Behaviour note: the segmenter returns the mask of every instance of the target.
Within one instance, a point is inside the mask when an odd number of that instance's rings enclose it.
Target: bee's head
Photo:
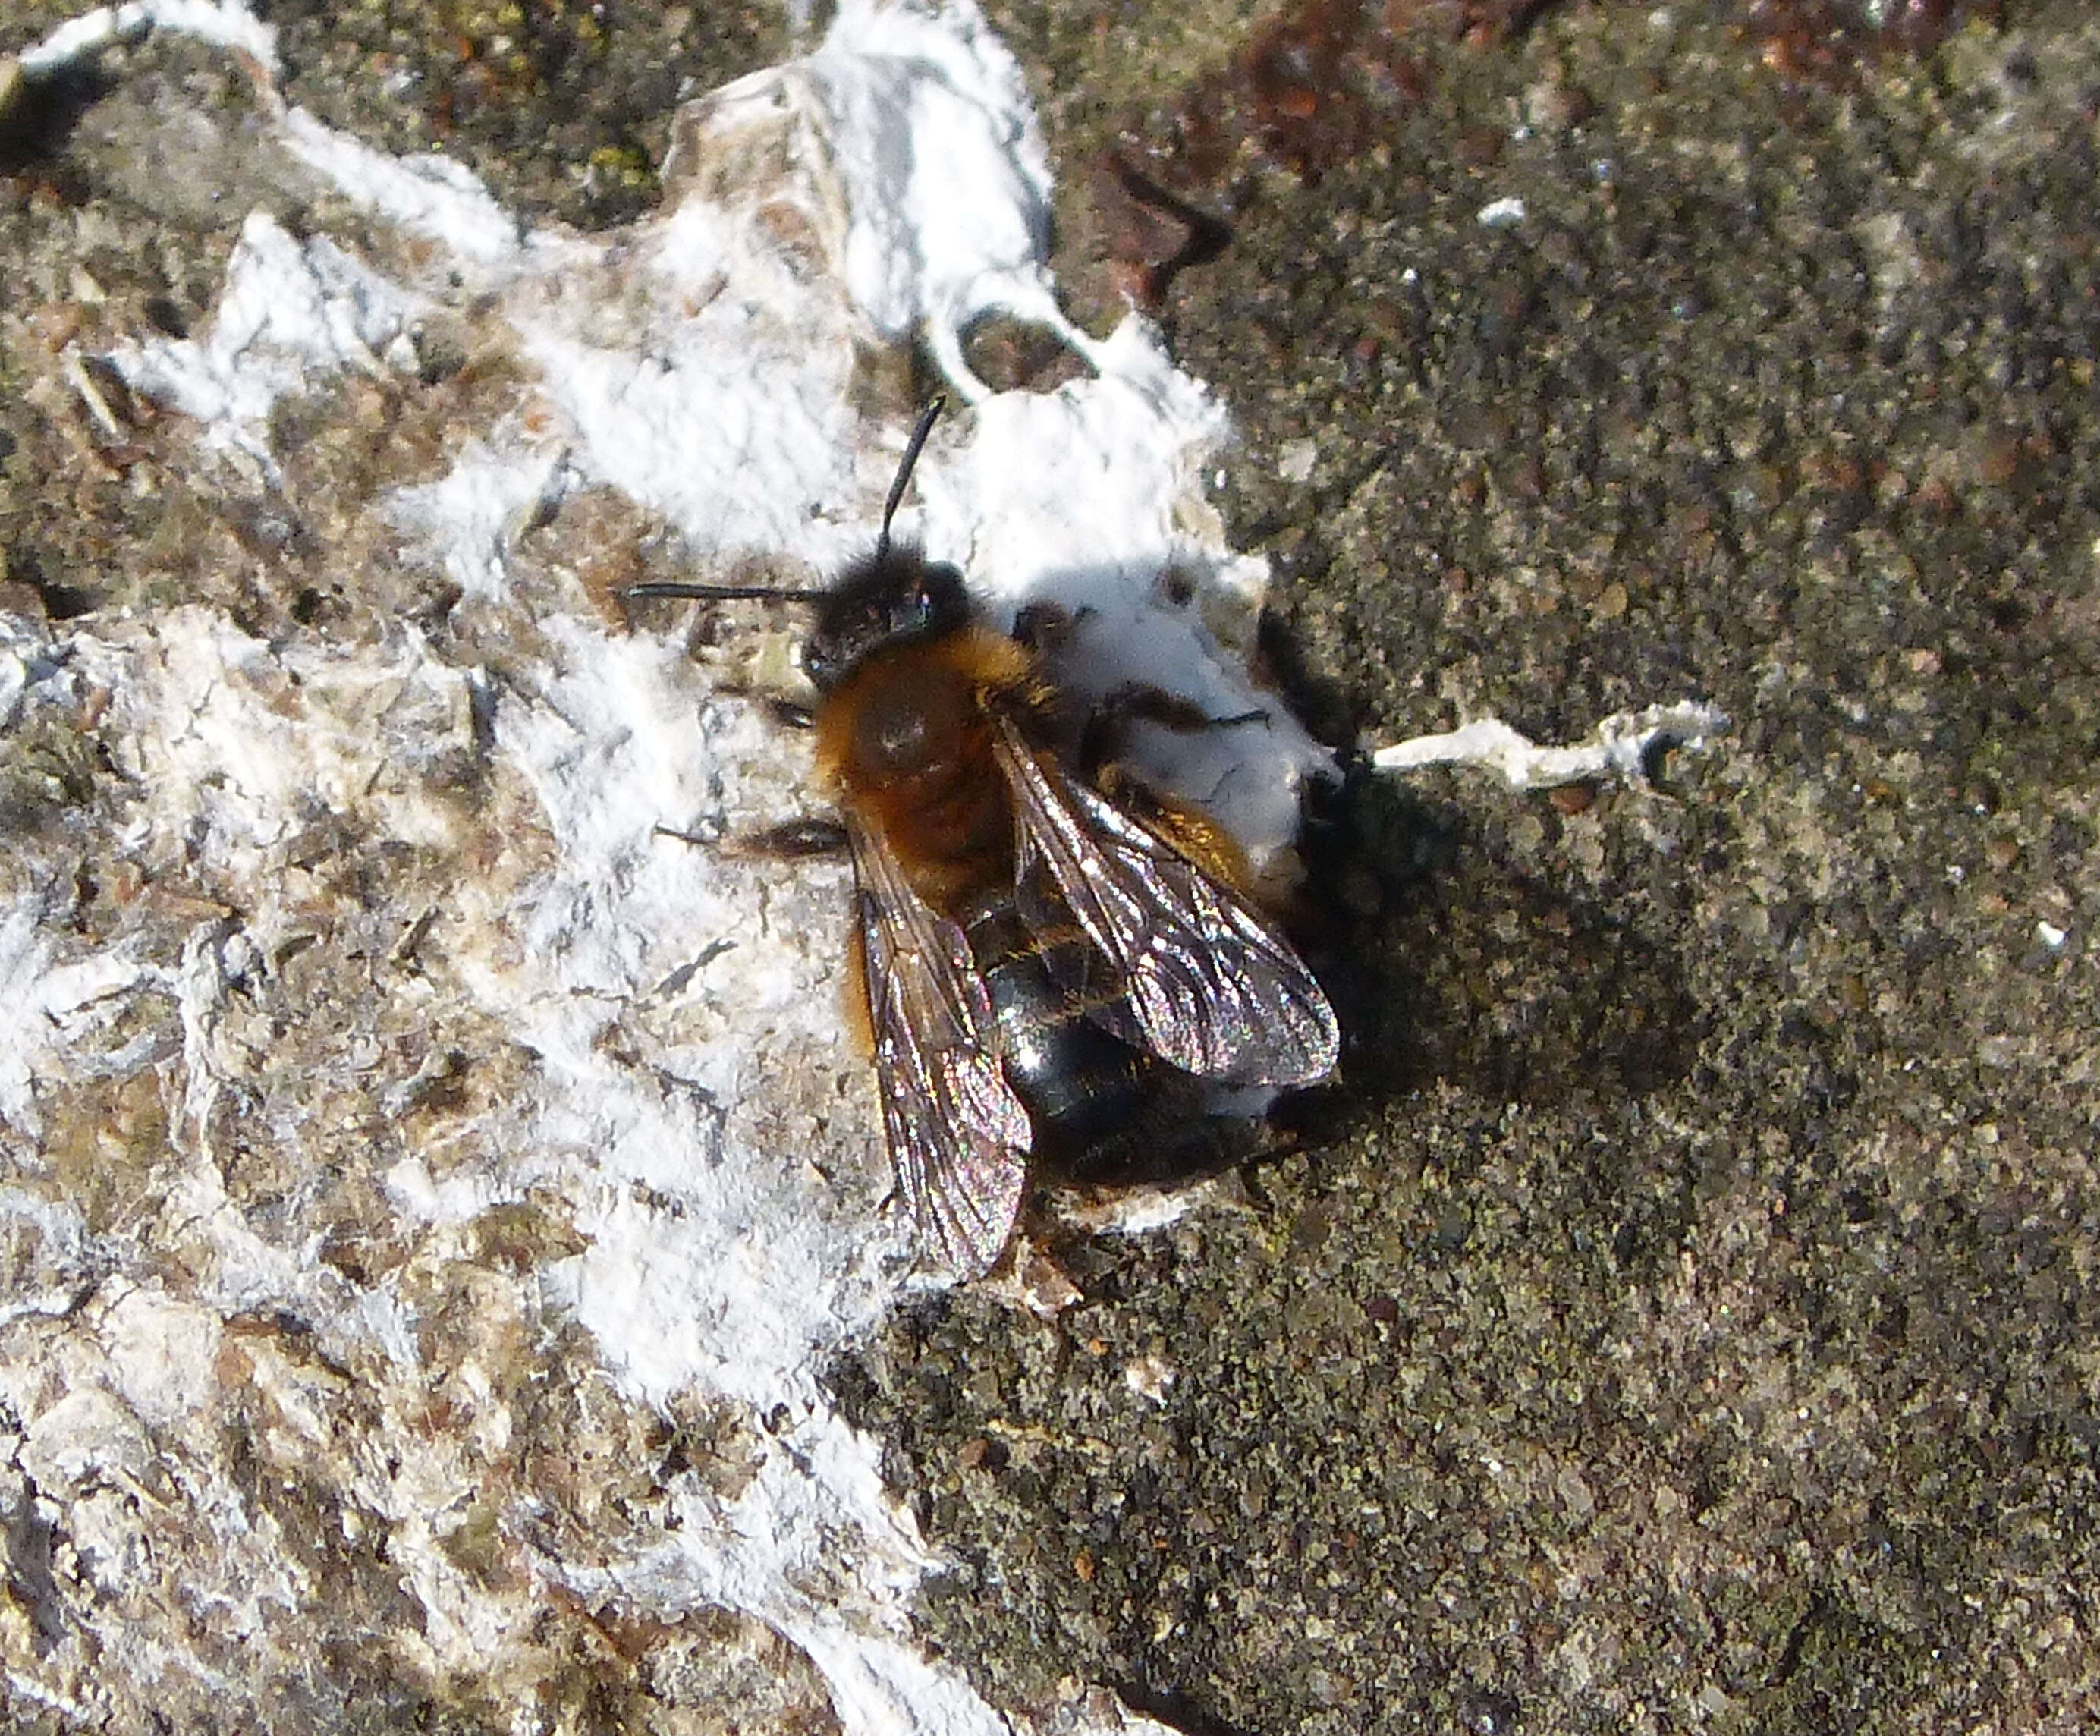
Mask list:
[[[942,637],[968,624],[972,610],[960,570],[945,563],[929,562],[918,548],[884,540],[872,553],[850,565],[821,602],[816,624],[803,650],[804,669],[820,692],[829,692],[872,654]]]
[[[817,624],[803,652],[805,670],[820,692],[829,692],[871,654],[941,637],[967,625],[971,614],[960,572],[951,565],[928,562],[917,546],[892,542],[889,528],[919,456],[945,401],[936,395],[923,412],[907,443],[887,498],[878,540],[873,552],[848,567],[821,603]]]

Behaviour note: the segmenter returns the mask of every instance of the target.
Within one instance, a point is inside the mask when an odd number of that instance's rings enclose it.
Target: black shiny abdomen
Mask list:
[[[1037,1159],[1080,1176],[1096,1168],[1127,1167],[1132,1139],[1143,1135],[1169,1099],[1179,1101],[1188,1077],[1118,1037],[1092,1015],[1110,1005],[1107,995],[1090,991],[1083,977],[1092,950],[1074,927],[1069,939],[1041,924],[1031,933],[1010,896],[982,902],[963,915],[962,925],[1004,1040],[1005,1074],[1032,1119]]]

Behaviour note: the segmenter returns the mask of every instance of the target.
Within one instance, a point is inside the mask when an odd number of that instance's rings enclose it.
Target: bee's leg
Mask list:
[[[1124,756],[1131,724],[1148,722],[1180,735],[1268,721],[1269,713],[1261,709],[1215,718],[1191,701],[1156,687],[1133,683],[1112,691],[1088,720],[1079,739],[1079,766],[1083,774],[1111,803],[1136,817],[1222,886],[1245,893],[1253,886],[1255,877],[1242,849],[1221,824],[1195,806],[1154,788]]]
[[[1069,648],[1080,624],[1097,612],[1085,604],[1074,608],[1053,602],[1036,601],[1024,605],[1016,612],[1011,637],[1028,651],[1046,657],[1054,657]]]
[[[1133,817],[1224,887],[1246,894],[1253,886],[1255,877],[1241,846],[1218,821],[1193,805],[1158,791],[1123,762],[1110,760],[1092,773],[1094,786],[1114,806]]]
[[[1269,712],[1260,708],[1225,717],[1213,717],[1191,700],[1143,683],[1129,683],[1112,691],[1096,708],[1087,721],[1079,744],[1079,762],[1087,775],[1099,784],[1102,771],[1122,758],[1132,723],[1149,722],[1177,734],[1195,735],[1211,729],[1269,722]]]
[[[740,834],[727,846],[730,854],[788,860],[842,855],[849,848],[845,825],[833,819],[812,816],[786,822],[754,833]]]
[[[751,701],[763,707],[771,722],[780,727],[801,731],[814,727],[815,709],[808,702],[786,696],[773,688],[759,687],[733,680],[723,680],[712,689],[715,697]]]
[[[786,822],[755,832],[729,836],[707,837],[660,824],[654,827],[655,834],[735,857],[791,860],[845,854],[849,846],[845,826],[833,819],[811,816]]]

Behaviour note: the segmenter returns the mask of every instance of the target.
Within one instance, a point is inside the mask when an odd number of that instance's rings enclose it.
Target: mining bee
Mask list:
[[[1297,1088],[1325,1079],[1337,1062],[1338,1027],[1322,990],[1276,925],[1251,902],[1245,857],[1219,825],[1109,762],[1089,771],[1035,647],[987,626],[973,607],[960,571],[890,537],[891,522],[942,400],[934,400],[917,424],[890,489],[876,546],[822,591],[660,582],[632,587],[629,598],[778,597],[814,603],[818,616],[801,653],[812,685],[818,764],[836,801],[854,868],[854,996],[871,1049],[893,1173],[927,1252],[960,1277],[977,1276],[995,1263],[1011,1237],[1034,1162],[1079,1179],[1113,1179],[1201,1136],[1220,1087]]]

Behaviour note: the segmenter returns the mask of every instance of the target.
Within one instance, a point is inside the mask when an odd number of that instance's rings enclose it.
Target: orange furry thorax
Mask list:
[[[827,695],[816,713],[818,767],[841,802],[888,846],[921,896],[943,911],[968,891],[1012,878],[1014,819],[1005,781],[995,756],[990,706],[1004,705],[1024,713],[1043,708],[1048,696],[1026,648],[987,628],[972,626],[870,654]]]

